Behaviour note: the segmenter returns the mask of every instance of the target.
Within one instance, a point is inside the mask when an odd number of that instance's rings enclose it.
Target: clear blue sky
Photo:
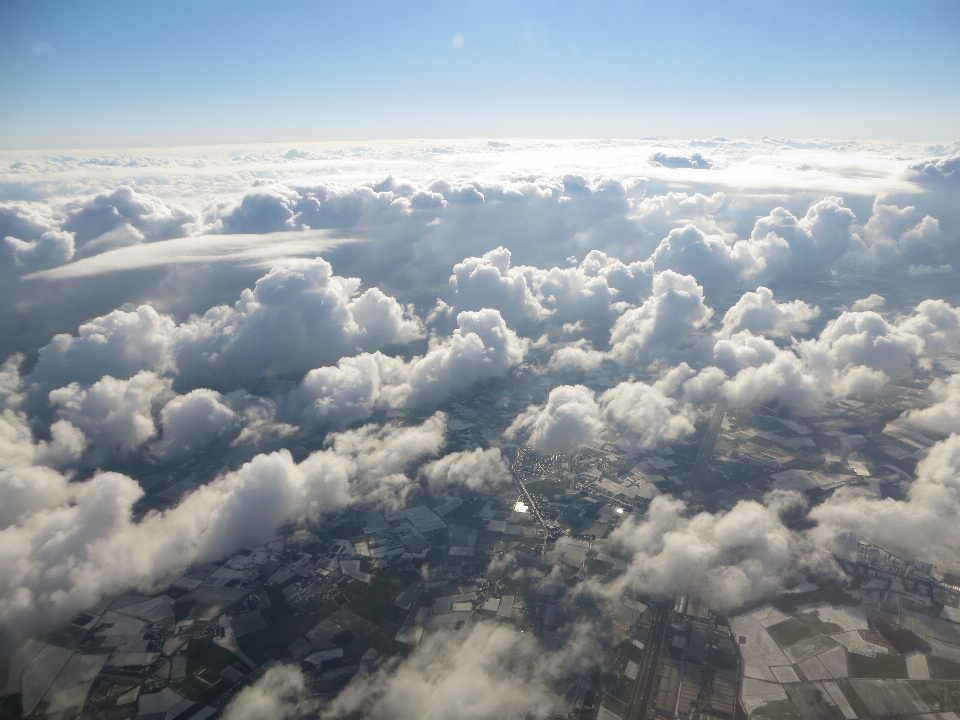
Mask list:
[[[815,136],[933,140],[960,140],[960,0],[829,0],[720,0],[525,2],[391,0],[338,2],[211,0],[37,1],[1,0],[0,5],[0,148],[289,140],[476,137]]]

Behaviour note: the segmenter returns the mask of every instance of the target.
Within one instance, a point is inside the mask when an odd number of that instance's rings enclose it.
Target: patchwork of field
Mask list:
[[[946,720],[960,720],[960,625],[906,611],[899,617],[861,606],[834,606],[820,603],[789,614],[768,605],[733,618],[729,621],[745,665],[740,697],[750,720],[818,720],[895,717],[917,715]]]

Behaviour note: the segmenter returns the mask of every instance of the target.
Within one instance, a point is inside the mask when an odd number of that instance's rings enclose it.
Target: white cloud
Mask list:
[[[665,357],[688,342],[692,333],[706,326],[714,311],[704,304],[703,288],[698,285],[694,277],[667,270],[654,275],[652,295],[638,308],[628,310],[618,318],[611,331],[610,342],[610,354],[613,360],[621,365],[643,365]]]
[[[233,388],[263,376],[298,374],[341,357],[394,344],[407,344],[423,335],[422,325],[410,311],[375,287],[359,292],[360,280],[335,276],[328,262],[318,258],[311,261],[295,261],[272,270],[258,281],[252,289],[245,290],[234,306],[218,306],[178,327],[176,336],[178,373],[183,385]]]
[[[722,391],[736,405],[750,405],[776,398],[804,412],[821,413],[828,399],[840,397],[871,397],[892,381],[903,377],[942,350],[955,350],[960,344],[960,311],[941,300],[925,300],[909,314],[892,323],[873,310],[846,311],[825,326],[819,336],[800,342],[790,349],[781,349],[768,339],[756,337],[746,330],[716,340],[713,350],[713,362],[731,376]]]
[[[67,205],[64,210],[66,216],[62,224],[62,229],[74,234],[78,246],[84,251],[89,244],[100,247],[115,247],[121,237],[116,231],[121,228],[127,228],[126,239],[118,244],[128,244],[186,236],[199,231],[199,216],[180,205],[167,206],[160,198],[136,191],[131,187],[123,185],[109,193],[105,193]],[[113,240],[104,240],[107,233],[114,233]]]
[[[262,720],[267,717],[277,720],[291,720],[315,715],[317,703],[311,697],[302,671],[296,665],[275,665],[267,670],[254,684],[244,687],[230,702],[224,710],[223,720]]]
[[[160,412],[160,424],[162,428],[162,439],[155,451],[160,457],[169,458],[181,457],[205,448],[225,435],[237,430],[241,420],[225,397],[215,391],[207,389],[197,389],[169,401]]]
[[[935,380],[928,389],[929,394],[935,402],[928,407],[909,411],[901,418],[907,423],[918,428],[938,434],[960,433],[960,375],[955,374],[944,380]]]
[[[908,172],[915,180],[928,183],[936,187],[954,187],[960,180],[960,155],[952,155],[943,157],[926,159],[909,165]]]
[[[260,456],[185,496],[178,506],[163,512],[151,512],[138,521],[133,520],[132,508],[144,492],[134,480],[116,473],[98,473],[89,480],[60,485],[57,495],[36,508],[36,499],[22,495],[12,523],[0,530],[0,625],[9,632],[26,633],[64,621],[77,611],[95,605],[103,595],[129,589],[152,590],[170,581],[192,563],[219,559],[238,547],[265,542],[283,524],[320,515],[360,499],[389,504],[400,502],[412,484],[403,473],[410,464],[438,454],[446,427],[441,413],[414,427],[371,426],[329,437],[327,449],[316,452],[297,465],[286,450]]]
[[[48,388],[63,386],[71,382],[92,383],[105,375],[123,379],[131,377],[143,370],[166,372],[174,367],[172,340],[176,327],[172,319],[159,313],[147,304],[131,310],[117,310],[79,326],[78,335],[59,334],[39,351],[39,360],[28,381],[41,384]]]
[[[435,492],[456,491],[457,487],[463,487],[475,492],[493,492],[510,483],[512,479],[509,469],[498,448],[476,448],[475,450],[450,453],[439,459],[429,462],[421,468],[421,472],[428,482],[429,487]]]
[[[878,310],[884,306],[886,302],[885,298],[878,294],[874,293],[864,298],[862,298],[855,301],[851,309],[858,312],[874,310]]]
[[[581,385],[572,386],[564,385],[551,390],[546,404],[541,408],[532,406],[516,418],[506,432],[508,438],[516,437],[522,433],[529,433],[528,444],[534,449],[545,452],[570,449],[591,443],[603,429],[603,422],[600,416],[600,409],[591,390]]]
[[[549,321],[563,325],[582,324],[597,332],[604,332],[622,311],[647,294],[651,286],[652,262],[624,263],[599,251],[590,251],[582,262],[572,267],[555,267],[544,269],[528,266],[511,266],[511,251],[499,246],[480,257],[468,258],[457,264],[449,280],[445,300],[440,301],[431,318],[435,322],[454,315],[461,310],[498,309],[509,324],[514,327]]]
[[[60,468],[68,467],[78,460],[87,446],[87,440],[81,431],[65,420],[58,420],[49,426],[50,440],[36,440],[27,414],[18,408],[24,398],[21,393],[22,383],[19,373],[19,367],[23,356],[12,356],[0,366],[0,472],[4,472],[10,468],[25,468],[38,465]],[[6,494],[0,491],[0,498],[6,499]]]
[[[625,382],[603,393],[600,398],[604,418],[614,426],[623,431],[626,438],[632,440],[638,449],[653,449],[693,434],[697,413],[692,407],[666,395],[659,382],[652,386],[637,382]]]
[[[112,453],[126,454],[132,452],[155,436],[157,431],[153,419],[154,409],[170,394],[170,381],[145,370],[125,381],[107,375],[86,389],[76,383],[49,392],[49,399],[59,419],[67,421],[81,430],[92,442],[100,458]]]
[[[370,675],[359,674],[324,711],[320,717],[334,718],[359,716],[388,720],[456,720],[519,717],[547,718],[560,706],[560,698],[552,692],[552,683],[574,670],[590,665],[595,647],[585,631],[576,632],[557,649],[547,649],[530,633],[520,633],[510,627],[491,623],[469,623],[465,630],[439,632],[426,637],[407,659],[389,662]]]
[[[695,275],[699,281],[710,287],[718,288],[744,277],[756,275],[763,266],[749,253],[741,252],[746,246],[742,242],[737,245],[730,244],[724,237],[714,234],[707,234],[693,224],[689,224],[684,227],[671,230],[650,258],[658,271],[671,270],[684,274]]]
[[[777,594],[787,580],[802,578],[804,571],[815,567],[830,571],[829,556],[813,554],[801,537],[787,528],[777,513],[783,509],[782,497],[773,498],[776,502],[739,501],[730,511],[713,514],[705,512],[693,513],[678,499],[661,496],[653,500],[645,517],[640,520],[629,518],[613,532],[610,540],[632,554],[626,572],[607,586],[595,586],[600,593],[619,596],[623,588],[662,597],[697,592],[724,607],[734,608],[747,601]]]
[[[871,311],[861,312],[847,311],[829,323],[817,338],[802,342],[798,349],[812,372],[838,395],[872,395],[891,379],[901,377],[909,371],[924,349],[924,341],[915,334],[889,323],[879,314]]]
[[[379,352],[341,359],[336,366],[317,368],[308,372],[298,387],[287,395],[284,401],[285,413],[308,425],[346,426],[371,414],[377,406],[384,380],[382,376],[395,377],[402,374],[403,360],[388,357]]]
[[[778,349],[770,341],[754,338],[745,332],[731,339],[740,344],[738,359],[749,358],[750,363],[722,385],[722,392],[735,407],[751,407],[776,399],[805,413],[816,414],[825,408],[827,388],[821,386],[800,359],[792,352]]]
[[[50,230],[45,232],[35,240],[28,242],[9,236],[4,238],[13,255],[16,266],[26,271],[32,271],[57,266],[70,261],[74,255],[75,247],[73,234],[58,230]]]
[[[598,399],[590,389],[580,385],[563,385],[553,388],[543,406],[531,406],[516,418],[506,432],[508,438],[528,436],[528,444],[534,449],[547,452],[571,450],[590,444],[606,431],[614,431],[637,449],[649,450],[692,434],[698,414],[685,398],[692,394],[699,403],[716,395],[719,379],[702,374],[698,376],[686,365],[651,385],[632,381],[624,382],[604,392]],[[681,395],[679,399],[670,395]]]
[[[955,547],[960,540],[960,435],[955,434],[933,446],[926,457],[917,465],[916,478],[909,487],[905,501],[899,501],[892,498],[876,499],[841,490],[825,502],[811,510],[810,515],[820,525],[812,531],[819,544],[850,550],[858,540],[866,540],[913,557],[926,557],[937,554],[944,548]]]
[[[841,197],[829,196],[811,206],[803,218],[798,218],[783,208],[777,208],[767,216],[756,221],[750,240],[756,242],[770,242],[777,239],[785,240],[789,245],[789,253],[779,255],[776,263],[767,262],[767,272],[785,273],[794,278],[815,278],[827,272],[831,265],[850,250],[859,246],[860,239],[852,231],[856,218],[853,212],[844,206]]]
[[[772,290],[761,286],[754,292],[745,293],[725,314],[722,323],[722,334],[729,336],[742,330],[747,330],[756,335],[780,337],[806,332],[809,328],[809,322],[819,314],[819,308],[811,306],[800,300],[781,303],[774,302]]]
[[[704,157],[699,153],[694,153],[690,155],[684,155],[670,154],[662,152],[658,152],[651,155],[648,160],[652,165],[676,169],[680,168],[697,169],[710,169],[713,164],[709,159]]]
[[[396,344],[403,345],[423,336],[422,323],[407,309],[375,287],[360,292],[360,280],[335,276],[329,263],[320,258],[291,262],[273,269],[245,291],[233,306],[218,306],[179,325],[147,304],[131,310],[120,309],[80,326],[78,336],[60,334],[40,351],[40,359],[29,380],[50,387],[74,382],[89,383],[105,374],[125,379],[142,370],[175,374],[180,387],[208,386],[218,389],[232,389],[267,375],[298,374],[341,357]]]
[[[307,373],[302,382],[285,400],[286,413],[309,424],[344,425],[367,416],[377,408],[408,408],[436,404],[480,380],[501,377],[524,359],[524,342],[508,328],[497,310],[484,309],[476,312],[464,311],[457,316],[458,327],[451,335],[442,339],[432,336],[427,353],[407,361],[377,353],[342,359],[337,366],[318,368]]]

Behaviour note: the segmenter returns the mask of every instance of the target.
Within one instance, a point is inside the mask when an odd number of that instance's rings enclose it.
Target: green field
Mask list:
[[[792,618],[767,628],[767,631],[774,640],[782,647],[787,647],[816,634],[814,630],[806,623],[796,619]]]
[[[850,677],[857,678],[900,679],[906,679],[908,676],[905,659],[901,655],[885,654],[870,657],[850,652],[848,658]]]
[[[400,579],[394,576],[375,575],[368,586],[360,583],[361,587],[356,594],[347,595],[346,590],[355,584],[353,582],[344,589],[344,594],[351,598],[350,609],[358,615],[367,619],[379,625],[390,619],[395,598],[403,591],[404,587]]]
[[[805,613],[797,613],[794,617],[808,626],[816,633],[827,635],[843,632],[843,628],[833,623],[825,622],[821,621],[816,612],[809,612]]]
[[[918,681],[910,684],[921,699],[932,709],[944,711],[960,711],[960,682],[952,681]]]
[[[817,720],[830,717],[831,712],[822,692],[813,684],[802,683],[789,685],[784,688],[796,708],[804,720]]]
[[[931,679],[936,680],[960,680],[960,663],[955,662],[950,660],[931,655],[927,657],[928,666]]]
[[[802,720],[801,716],[794,704],[789,700],[781,700],[767,703],[763,706],[755,710],[750,716],[750,720]]]

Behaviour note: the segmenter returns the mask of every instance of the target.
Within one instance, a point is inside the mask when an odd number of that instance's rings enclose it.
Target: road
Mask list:
[[[521,455],[525,450],[521,448],[518,452],[518,457],[510,467],[521,493],[529,510],[533,513],[541,527],[549,531],[549,527],[543,516],[538,503],[534,499],[525,486],[521,472],[518,466]]]
[[[636,683],[627,714],[627,720],[644,720],[647,715],[654,693],[670,611],[674,605],[670,600],[657,602],[654,606],[654,615],[647,638],[647,642],[643,657],[641,661]]]
[[[713,415],[702,442],[695,461],[694,467],[690,475],[689,489],[695,493],[700,493],[705,477],[708,463],[713,454],[716,441],[724,418],[728,403],[726,399],[721,399],[717,404]]]

